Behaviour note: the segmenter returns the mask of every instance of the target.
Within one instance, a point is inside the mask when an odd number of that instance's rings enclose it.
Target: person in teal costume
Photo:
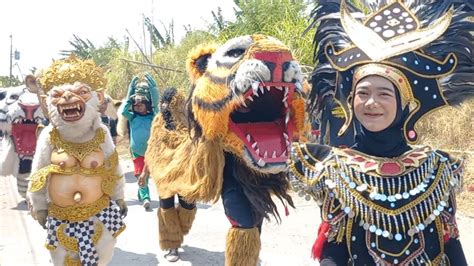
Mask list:
[[[130,141],[130,149],[134,165],[134,175],[138,178],[143,171],[144,163],[144,157],[150,133],[152,122],[154,118],[159,112],[159,91],[155,81],[151,75],[147,73],[144,76],[146,82],[142,82],[138,83],[139,79],[136,75],[129,84],[127,96],[127,100],[122,112],[122,115],[129,121]],[[149,177],[146,177],[144,183],[139,186],[138,193],[138,199],[142,202],[145,209],[150,209],[150,194],[148,184]]]

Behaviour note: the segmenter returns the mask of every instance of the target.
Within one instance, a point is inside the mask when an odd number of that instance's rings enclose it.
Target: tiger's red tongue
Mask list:
[[[35,152],[36,146],[36,136],[37,124],[12,124],[12,134],[13,140],[15,147],[16,152],[21,155],[26,156],[33,156]]]
[[[243,141],[248,150],[255,161],[263,160],[266,163],[279,163],[286,162],[288,155],[287,149],[288,137],[288,133],[286,132],[283,120],[279,120],[272,122],[242,123],[237,124],[235,123],[230,123],[231,130],[239,136]]]

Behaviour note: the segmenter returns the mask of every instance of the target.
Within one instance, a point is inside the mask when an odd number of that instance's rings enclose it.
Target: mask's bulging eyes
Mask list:
[[[62,92],[58,91],[53,91],[52,96],[54,98],[60,98],[62,96]]]
[[[11,95],[10,98],[12,100],[18,100],[19,99],[19,95],[13,94],[15,95]]]
[[[235,58],[240,57],[243,53],[244,55],[245,49],[241,48],[237,48],[235,49],[234,49],[227,51],[225,55],[229,57],[233,57]]]

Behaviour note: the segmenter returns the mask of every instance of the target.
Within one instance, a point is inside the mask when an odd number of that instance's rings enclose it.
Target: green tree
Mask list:
[[[219,32],[219,40],[224,41],[233,37],[258,33],[272,36],[280,40],[290,47],[294,55],[302,64],[308,66],[305,71],[309,72],[313,65],[312,58],[312,42],[314,31],[313,29],[303,35],[303,33],[308,25],[308,18],[311,5],[306,0],[254,0],[242,1],[236,0],[234,1],[238,8],[235,12],[236,19],[235,22],[228,22],[225,28]]]
[[[18,86],[22,84],[23,83],[22,81],[17,78],[19,77],[14,76],[10,78],[9,76],[0,76],[0,87],[9,87]]]
[[[152,23],[150,18],[145,16],[143,17],[145,25],[151,37],[152,44],[156,48],[154,49],[158,49],[174,45],[174,23],[173,21],[166,27],[162,22],[162,25],[164,29],[164,34],[161,34],[160,32],[153,23]]]
[[[99,66],[106,67],[113,58],[117,50],[122,50],[126,45],[128,46],[127,40],[124,45],[123,45],[114,38],[109,36],[106,43],[102,46],[98,48],[88,39],[83,39],[77,36],[78,35],[73,35],[73,40],[69,42],[73,49],[67,50],[62,50],[60,53],[61,55],[66,56],[73,54],[82,59],[91,59]]]

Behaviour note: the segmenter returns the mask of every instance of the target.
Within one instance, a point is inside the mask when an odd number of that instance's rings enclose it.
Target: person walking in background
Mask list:
[[[108,128],[111,134],[113,141],[114,145],[118,144],[117,143],[117,135],[118,137],[117,130],[117,120],[109,116],[106,112],[111,102],[111,98],[109,96],[105,96],[103,101],[99,107],[99,111],[101,115],[101,119],[102,123],[106,125]]]
[[[159,93],[155,81],[150,74],[146,73],[144,76],[147,81],[138,83],[139,79],[136,75],[130,82],[126,99],[126,103],[122,111],[122,115],[129,121],[130,131],[130,149],[134,165],[134,175],[138,178],[142,172],[144,167],[144,157],[147,147],[147,143],[150,135],[150,131],[153,119],[159,111],[158,101],[159,99]],[[148,184],[149,177],[146,177],[144,183],[139,185],[138,194],[138,198],[143,204],[144,208],[148,210],[150,207],[150,196]]]

